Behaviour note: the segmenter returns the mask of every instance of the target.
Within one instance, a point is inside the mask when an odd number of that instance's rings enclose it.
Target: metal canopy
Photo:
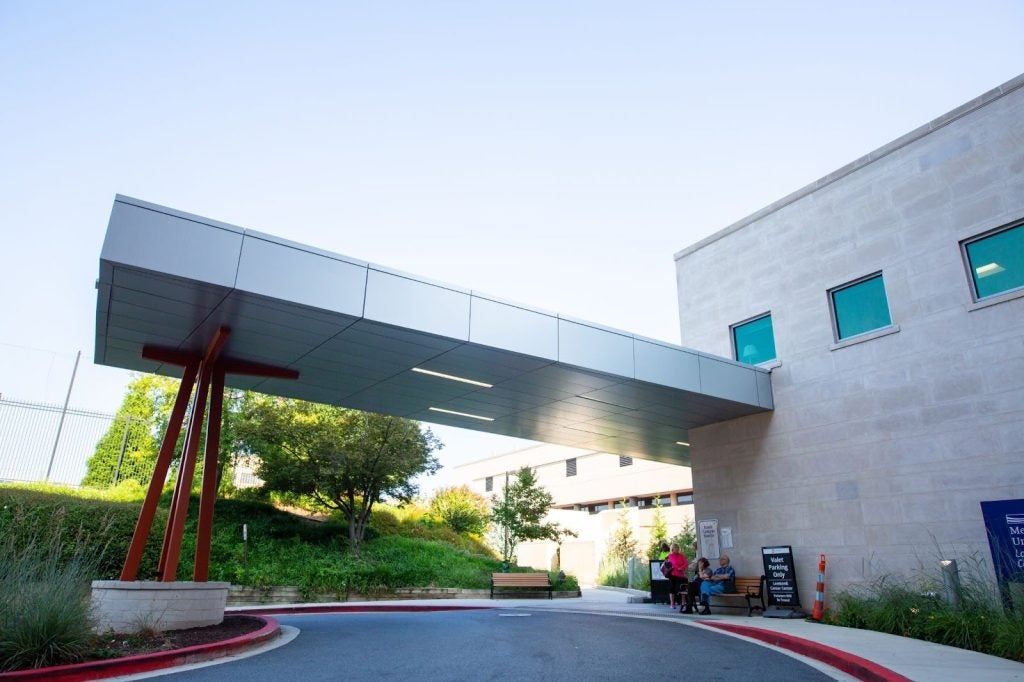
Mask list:
[[[95,361],[99,364],[180,377],[181,367],[143,359],[144,344],[200,353],[222,325],[232,329],[223,356],[295,369],[301,374],[297,381],[228,375],[228,386],[522,438],[678,464],[689,464],[688,429],[774,408],[769,373],[763,369],[535,309],[120,195],[116,196],[101,255],[98,288]],[[489,385],[465,383],[436,373]]]

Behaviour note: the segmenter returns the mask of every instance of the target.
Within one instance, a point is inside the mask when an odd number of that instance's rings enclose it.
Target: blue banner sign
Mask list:
[[[996,576],[1002,600],[1006,608],[1024,612],[1024,498],[1014,500],[986,501],[980,502],[985,523]]]

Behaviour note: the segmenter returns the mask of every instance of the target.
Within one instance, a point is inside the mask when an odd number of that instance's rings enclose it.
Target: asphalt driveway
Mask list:
[[[276,617],[282,623],[302,630],[293,642],[259,655],[227,663],[169,674],[166,679],[316,682],[323,680],[601,680],[690,678],[704,680],[829,680],[824,674],[795,659],[762,646],[672,620],[628,618],[599,615],[519,609],[405,613],[351,613]]]

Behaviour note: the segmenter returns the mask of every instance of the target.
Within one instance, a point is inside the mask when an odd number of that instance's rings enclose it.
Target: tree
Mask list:
[[[490,511],[487,499],[472,490],[467,486],[454,486],[437,490],[429,502],[429,509],[432,517],[445,524],[458,533],[470,533],[480,535],[486,530],[490,519]]]
[[[679,532],[671,541],[671,543],[678,543],[682,551],[692,563],[695,559],[696,530],[692,519],[685,519]]]
[[[491,495],[491,519],[495,526],[496,544],[501,553],[504,562],[510,563],[514,562],[515,550],[522,541],[549,539],[559,543],[566,536],[576,537],[575,532],[562,528],[559,524],[543,521],[552,503],[553,498],[538,482],[532,468],[524,467],[517,471],[512,479],[507,482],[501,495]]]
[[[626,503],[622,500],[616,526],[613,531],[608,546],[608,556],[624,565],[628,563],[629,558],[635,556],[638,551],[638,544],[631,527]]]
[[[386,497],[402,502],[409,502],[418,491],[411,479],[422,473],[434,474],[441,466],[432,453],[442,445],[429,430],[421,431],[418,423],[405,419],[289,399],[262,396],[252,400],[236,429],[239,439],[249,453],[258,455],[262,461],[257,473],[265,482],[265,489],[310,495],[326,508],[340,511],[347,519],[349,550],[358,555],[374,504]]]
[[[114,476],[117,471],[118,480],[135,480],[144,485],[148,484],[180,382],[176,379],[150,374],[142,374],[134,377],[129,383],[124,397],[113,422],[97,444],[95,452],[86,463],[86,474],[82,481],[82,486],[109,487],[115,483]]]
[[[244,420],[250,406],[261,394],[229,388],[225,388],[222,415],[219,452],[216,481],[219,493],[234,490],[233,472],[243,454],[244,445],[241,441],[238,431],[240,423]],[[197,478],[202,469],[203,458],[201,454],[197,466]],[[201,441],[205,444],[205,425]]]
[[[128,384],[125,396],[113,422],[99,442],[94,453],[87,462],[86,475],[81,483],[85,486],[106,487],[125,480],[134,480],[144,486],[149,483],[180,384],[178,379],[149,374],[135,376]],[[241,408],[247,395],[239,390],[225,390],[222,423],[217,475],[218,489],[223,478],[235,461],[236,443],[235,431]],[[200,434],[200,444],[192,489],[200,488],[204,462],[205,422]],[[175,445],[174,461],[179,462],[186,432],[183,427]]]
[[[651,534],[651,541],[647,553],[648,559],[655,559],[659,556],[661,543],[667,541],[668,533],[667,523],[664,516],[660,496],[654,497],[654,510]]]

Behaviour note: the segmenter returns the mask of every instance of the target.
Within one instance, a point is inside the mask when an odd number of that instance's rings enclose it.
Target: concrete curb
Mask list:
[[[156,652],[114,659],[4,673],[0,673],[0,680],[44,680],[58,682],[76,682],[146,672],[216,659],[245,651],[272,640],[280,634],[280,626],[274,618],[268,616],[252,614],[265,622],[264,628],[227,640],[167,651]]]
[[[290,605],[282,606],[266,605],[266,607],[247,607],[243,610],[228,609],[226,613],[237,615],[290,615],[336,613],[357,612],[413,612],[487,610],[498,608],[494,606],[459,605],[422,605],[412,604],[408,605],[394,604],[357,604],[355,605]]]
[[[856,655],[806,639],[773,631],[747,626],[711,621],[697,620],[699,624],[762,641],[768,644],[789,650],[809,658],[819,661],[866,682],[912,682],[908,678],[880,665]]]

